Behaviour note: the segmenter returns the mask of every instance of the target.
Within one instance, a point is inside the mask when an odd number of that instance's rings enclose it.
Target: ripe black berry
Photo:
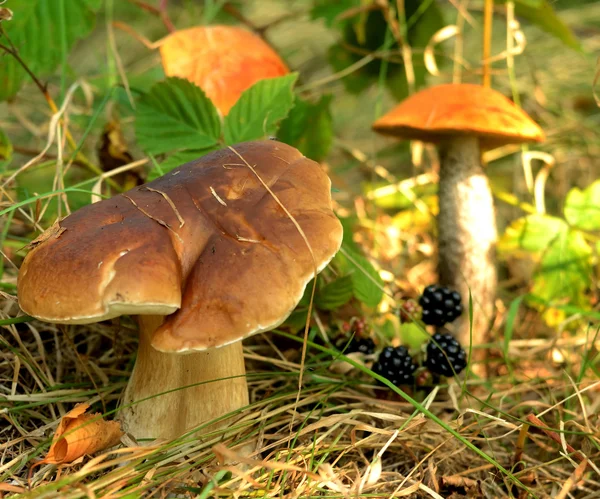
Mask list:
[[[422,314],[423,323],[435,326],[440,327],[447,323],[452,322],[460,316],[462,312],[461,298],[459,293],[450,289],[434,285],[427,286],[419,299],[419,303],[423,309]]]
[[[450,334],[435,333],[427,346],[425,364],[432,373],[449,377],[459,374],[467,366],[467,354],[455,338]]]
[[[372,368],[373,372],[387,379],[396,386],[413,384],[414,378],[414,373],[417,368],[405,346],[398,347],[387,347],[382,350],[377,361]]]
[[[359,338],[355,336],[350,342],[346,348],[345,353],[359,352],[368,355],[374,353],[375,349],[375,345],[374,341],[370,338]]]

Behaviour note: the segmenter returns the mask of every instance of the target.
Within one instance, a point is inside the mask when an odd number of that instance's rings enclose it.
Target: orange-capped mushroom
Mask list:
[[[474,305],[472,336],[473,344],[484,344],[493,310],[497,280],[495,249],[497,234],[493,199],[487,177],[481,165],[481,150],[512,143],[539,142],[545,138],[542,130],[526,113],[497,91],[476,84],[445,84],[429,88],[412,95],[374,123],[373,129],[379,133],[409,140],[418,140],[437,144],[440,160],[438,231],[438,269],[440,284],[457,289],[466,304],[471,291]],[[463,344],[468,344],[470,339],[469,318],[463,316],[458,326],[458,337]]]
[[[161,59],[166,75],[188,79],[203,89],[223,115],[226,115],[244,91],[260,80],[282,76],[290,71],[275,51],[258,36],[242,28],[232,26],[216,25],[214,26],[201,26],[177,31],[167,37],[160,46]]]

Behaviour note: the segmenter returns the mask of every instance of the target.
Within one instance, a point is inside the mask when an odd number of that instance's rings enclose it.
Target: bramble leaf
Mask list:
[[[153,85],[149,92],[143,96],[138,104],[136,112],[136,133],[139,144],[148,154],[161,154],[190,149],[197,150],[210,148],[216,145],[219,141],[221,133],[221,123],[217,110],[205,94],[203,90],[187,80],[176,78],[167,78],[166,80]]]
[[[275,134],[279,124],[288,114],[293,105],[293,94],[292,90],[298,76],[296,72],[282,77],[261,80],[244,92],[225,118],[224,125],[225,144],[231,145],[241,142],[261,139]]]

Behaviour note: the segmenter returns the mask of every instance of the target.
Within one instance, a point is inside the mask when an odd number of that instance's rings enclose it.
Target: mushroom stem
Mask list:
[[[139,316],[140,340],[136,364],[124,394],[124,405],[151,397],[147,400],[122,408],[121,417],[125,430],[137,439],[158,438],[172,439],[203,423],[227,414],[248,404],[248,390],[245,375],[245,368],[241,341],[219,348],[187,354],[175,354],[159,352],[151,346],[151,335],[163,321],[164,316]],[[223,424],[219,423],[208,427],[207,431]]]
[[[439,252],[438,271],[441,284],[458,290],[466,306],[468,302],[470,289],[473,301],[473,321],[472,338],[473,346],[485,343],[493,311],[497,280],[495,260],[495,246],[497,235],[493,198],[486,175],[481,166],[481,156],[478,137],[460,136],[441,143],[439,147],[440,160],[439,203],[438,228],[439,236]],[[465,313],[457,324],[457,336],[462,345],[469,345],[470,339],[469,315]]]

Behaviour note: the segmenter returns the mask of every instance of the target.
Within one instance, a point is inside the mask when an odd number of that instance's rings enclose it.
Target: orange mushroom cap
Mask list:
[[[542,129],[521,109],[499,92],[476,84],[443,84],[426,89],[407,98],[391,111],[380,118],[373,124],[373,129],[380,133],[412,140],[419,140],[433,143],[458,135],[474,135],[480,137],[482,148],[495,147],[511,143],[540,142],[545,139]]]
[[[160,47],[162,62],[166,75],[188,79],[203,89],[223,115],[226,115],[244,91],[260,80],[282,76],[290,71],[274,50],[259,37],[242,28],[230,26],[203,26],[178,31],[168,36]]]

